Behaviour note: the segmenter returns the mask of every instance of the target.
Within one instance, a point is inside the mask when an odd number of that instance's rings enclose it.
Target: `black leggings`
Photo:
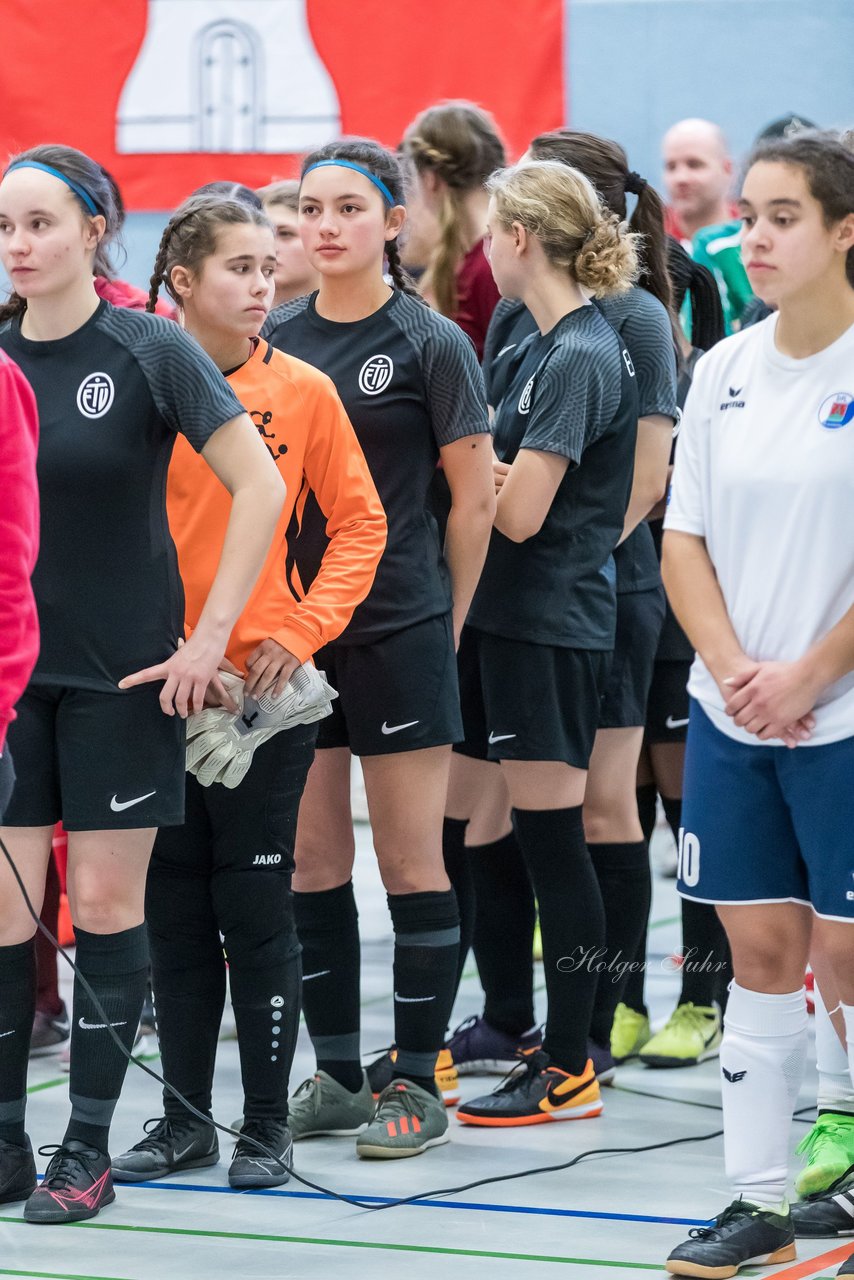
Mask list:
[[[185,826],[160,830],[155,843],[146,891],[146,917],[149,929],[155,1009],[165,1078],[203,1112],[210,1113],[215,1054],[225,995],[226,961],[237,1029],[246,1117],[284,1119],[287,1114],[287,1091],[300,1011],[300,950],[294,926],[291,881],[298,809],[313,756],[317,725],[307,725],[279,733],[258,748],[249,771],[235,790],[215,783],[206,789],[188,774]],[[183,1109],[169,1092],[163,1092],[166,1115],[177,1116]]]

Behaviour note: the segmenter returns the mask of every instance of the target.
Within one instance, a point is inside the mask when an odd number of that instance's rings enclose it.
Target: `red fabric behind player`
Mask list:
[[[240,0],[229,15],[231,40],[239,43],[246,27],[261,38],[246,45],[246,56],[213,68],[232,77],[226,86],[242,111],[230,113],[234,131],[251,115],[258,118],[260,135],[273,115],[284,119],[293,110],[326,116],[331,100],[338,121],[323,140],[340,133],[368,135],[395,147],[409,121],[431,103],[451,97],[478,101],[495,116],[513,154],[520,154],[534,134],[564,125],[564,0],[521,0],[500,7],[500,22],[493,0],[437,0],[390,10],[384,0],[364,0],[347,6],[338,0],[305,0],[301,46],[281,37],[286,6],[275,0]],[[199,60],[206,5],[188,0],[132,0],[98,7],[96,38],[86,7],[72,0],[43,0],[37,7],[19,2],[3,7],[3,47],[14,55],[5,62],[5,89],[0,131],[0,154],[7,155],[48,140],[73,144],[105,165],[120,184],[128,210],[170,210],[200,184],[221,177],[255,186],[298,173],[297,152],[311,150],[317,141],[260,152],[230,144],[228,120],[207,150],[182,143],[170,151],[155,127],[148,142],[143,124],[134,143],[119,140],[118,117],[170,116],[192,137],[200,133],[203,114],[190,91],[217,57]],[[131,102],[128,88],[145,61],[146,89]],[[208,110],[216,113],[224,98],[214,90]]]
[[[39,652],[39,626],[30,579],[37,559],[39,531],[39,503],[36,473],[38,418],[34,393],[19,367],[0,350],[0,492],[3,496],[0,506],[0,752],[4,746],[8,725],[14,717],[13,708],[25,688],[34,667]]]

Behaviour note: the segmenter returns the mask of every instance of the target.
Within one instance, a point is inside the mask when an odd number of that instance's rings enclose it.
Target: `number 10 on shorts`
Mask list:
[[[699,881],[700,869],[700,842],[699,837],[681,827],[679,832],[677,877],[688,887],[695,887]]]

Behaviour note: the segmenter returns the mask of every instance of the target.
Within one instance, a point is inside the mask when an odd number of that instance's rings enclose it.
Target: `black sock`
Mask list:
[[[64,1141],[76,1139],[106,1153],[112,1116],[121,1091],[128,1063],[106,1027],[103,1016],[95,1007],[79,979],[75,976],[71,1042],[70,1095],[72,1110]],[[95,993],[109,1022],[128,1051],[132,1050],[148,982],[149,958],[145,924],[116,933],[103,935],[76,928],[76,965]]]
[[[636,794],[638,813],[641,827],[645,841],[649,844],[656,824],[657,804],[657,788],[655,784],[646,784],[636,788]]]
[[[727,988],[732,977],[731,960],[728,941],[714,905],[681,898],[683,959],[679,1004],[690,1002],[700,1006],[710,1006],[714,1000],[724,1009],[726,1004]]]
[[[645,1002],[645,970],[647,946],[648,914],[647,912],[647,925],[637,947],[634,958],[634,963],[627,976],[622,995],[623,1002],[631,1009],[646,1016],[648,1011]],[[647,862],[649,858],[649,846],[656,822],[658,788],[653,784],[646,784],[636,788],[636,794],[639,818],[647,849]]]
[[[601,892],[605,915],[606,931],[606,953],[603,958],[606,967],[600,972],[591,1027],[591,1038],[600,1047],[609,1048],[611,1029],[617,1005],[623,998],[630,966],[635,964],[639,947],[645,942],[651,901],[651,883],[647,842],[589,844],[588,848]]]
[[[681,797],[677,798],[666,797],[662,795],[662,807],[668,824],[671,830],[678,850],[679,844],[679,835],[681,824],[682,802]]]
[[[25,1142],[25,1119],[28,1060],[33,1021],[36,1009],[37,969],[35,940],[31,938],[25,942],[0,948],[0,1139],[22,1146]]]
[[[541,811],[513,809],[513,820],[517,837],[531,876],[539,908],[548,1004],[548,1016],[543,1047],[557,1066],[576,1076],[583,1071],[587,1060],[587,1045],[597,980],[594,957],[604,946],[605,926],[601,895],[585,841],[581,805],[566,809]]]
[[[442,846],[445,869],[457,899],[460,921],[460,942],[454,991],[456,997],[472,941],[475,923],[476,900],[469,851],[464,844],[465,833],[469,819],[461,820],[445,817],[443,821]]]
[[[254,916],[275,914],[282,923],[265,928],[244,919],[243,927],[227,924],[224,930],[226,951],[229,963],[229,984],[236,1025],[244,1096],[244,1118],[286,1120],[288,1113],[288,1084],[298,1035],[301,993],[301,963],[290,906],[283,907],[272,885],[268,890],[270,905],[265,911],[256,900]]]
[[[512,1036],[521,1035],[535,1024],[533,942],[536,914],[534,891],[515,833],[511,832],[494,843],[469,848],[477,905],[474,938],[474,951],[485,996],[484,1018],[491,1026]]]
[[[360,1090],[363,1078],[360,1055],[360,947],[357,911],[352,880],[333,889],[314,893],[293,893],[297,933],[302,947],[302,1004],[307,1026],[317,1057],[317,1066],[354,1093]]]
[[[393,965],[396,1059],[395,1075],[408,1079],[435,1093],[434,1071],[437,1055],[442,1046],[453,1003],[459,941],[459,916],[455,895],[453,889],[445,892],[424,892],[387,895],[395,936]]]
[[[159,835],[149,870],[146,889],[146,915],[150,946],[155,1010],[163,1077],[199,1110],[209,1115],[217,1044],[225,998],[226,969],[219,929],[211,902],[209,878],[175,862],[163,863],[158,853]],[[163,1090],[164,1114],[173,1118],[187,1115],[186,1110],[170,1091]]]

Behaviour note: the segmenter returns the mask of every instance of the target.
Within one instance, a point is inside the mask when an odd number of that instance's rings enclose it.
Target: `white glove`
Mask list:
[[[239,707],[236,715],[223,708],[209,708],[189,716],[187,731],[187,768],[204,787],[218,782],[229,788],[237,787],[249,769],[255,750],[276,733],[300,724],[312,723],[331,714],[331,700],[339,696],[312,664],[307,663],[296,669],[278,699],[264,693],[259,699],[245,695],[243,679],[226,673],[220,673],[224,685]]]

